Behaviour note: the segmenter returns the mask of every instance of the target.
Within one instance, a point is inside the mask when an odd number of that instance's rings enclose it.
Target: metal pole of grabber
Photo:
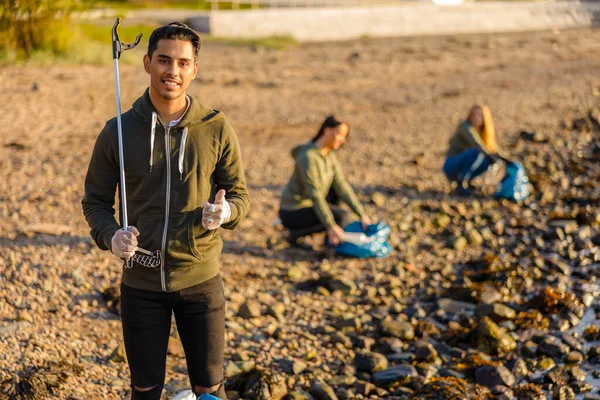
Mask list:
[[[112,43],[114,67],[116,88],[116,100],[117,122],[118,138],[119,158],[120,180],[120,197],[123,229],[127,231],[129,226],[128,221],[127,207],[124,162],[123,137],[122,132],[119,75],[118,60],[123,52],[132,49],[138,45],[143,34],[139,34],[136,38],[134,43],[126,45],[120,42],[118,34],[118,26],[120,25],[121,19],[117,18],[112,30]],[[126,266],[131,268],[133,259],[129,258],[126,262]]]

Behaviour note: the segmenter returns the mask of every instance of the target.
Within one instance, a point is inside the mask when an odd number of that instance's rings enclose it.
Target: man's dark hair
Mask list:
[[[158,42],[162,39],[179,40],[192,42],[194,52],[194,57],[197,58],[201,45],[201,41],[199,35],[192,29],[184,23],[177,22],[173,22],[160,27],[154,30],[150,37],[148,45],[148,56],[151,58],[158,46]]]

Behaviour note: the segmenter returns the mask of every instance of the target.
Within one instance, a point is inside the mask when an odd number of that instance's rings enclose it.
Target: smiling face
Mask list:
[[[181,40],[161,39],[158,43],[156,50],[152,53],[152,57],[144,56],[144,68],[151,78],[150,91],[154,98],[156,95],[165,100],[176,100],[185,94],[190,84],[195,77],[198,69],[198,65],[194,56],[194,50],[191,42]]]

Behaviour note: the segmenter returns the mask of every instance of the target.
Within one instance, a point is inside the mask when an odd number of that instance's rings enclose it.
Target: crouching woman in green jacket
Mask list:
[[[290,230],[289,242],[294,245],[300,237],[314,233],[326,231],[330,244],[335,246],[343,241],[343,227],[350,221],[348,213],[339,205],[340,200],[344,201],[359,217],[365,229],[371,222],[358,198],[344,176],[334,152],[344,144],[349,132],[349,125],[338,120],[330,115],[323,123],[316,136],[309,143],[296,147],[291,151],[295,161],[294,171],[282,194],[279,215],[283,225]]]

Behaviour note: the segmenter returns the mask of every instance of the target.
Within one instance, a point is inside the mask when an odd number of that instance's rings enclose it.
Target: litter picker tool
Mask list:
[[[119,71],[118,62],[122,53],[128,50],[135,48],[140,42],[142,34],[137,35],[134,43],[130,44],[125,44],[121,43],[118,33],[118,28],[122,20],[118,17],[112,29],[112,47],[114,66],[116,89],[116,102],[117,120],[120,178],[120,197],[123,229],[127,231],[129,226],[128,222],[127,203],[125,179],[124,158],[123,140],[121,116],[120,91]],[[139,248],[135,255],[125,261],[125,268],[133,268],[133,260],[146,267],[155,267],[159,265],[160,261],[159,252],[152,252]]]

